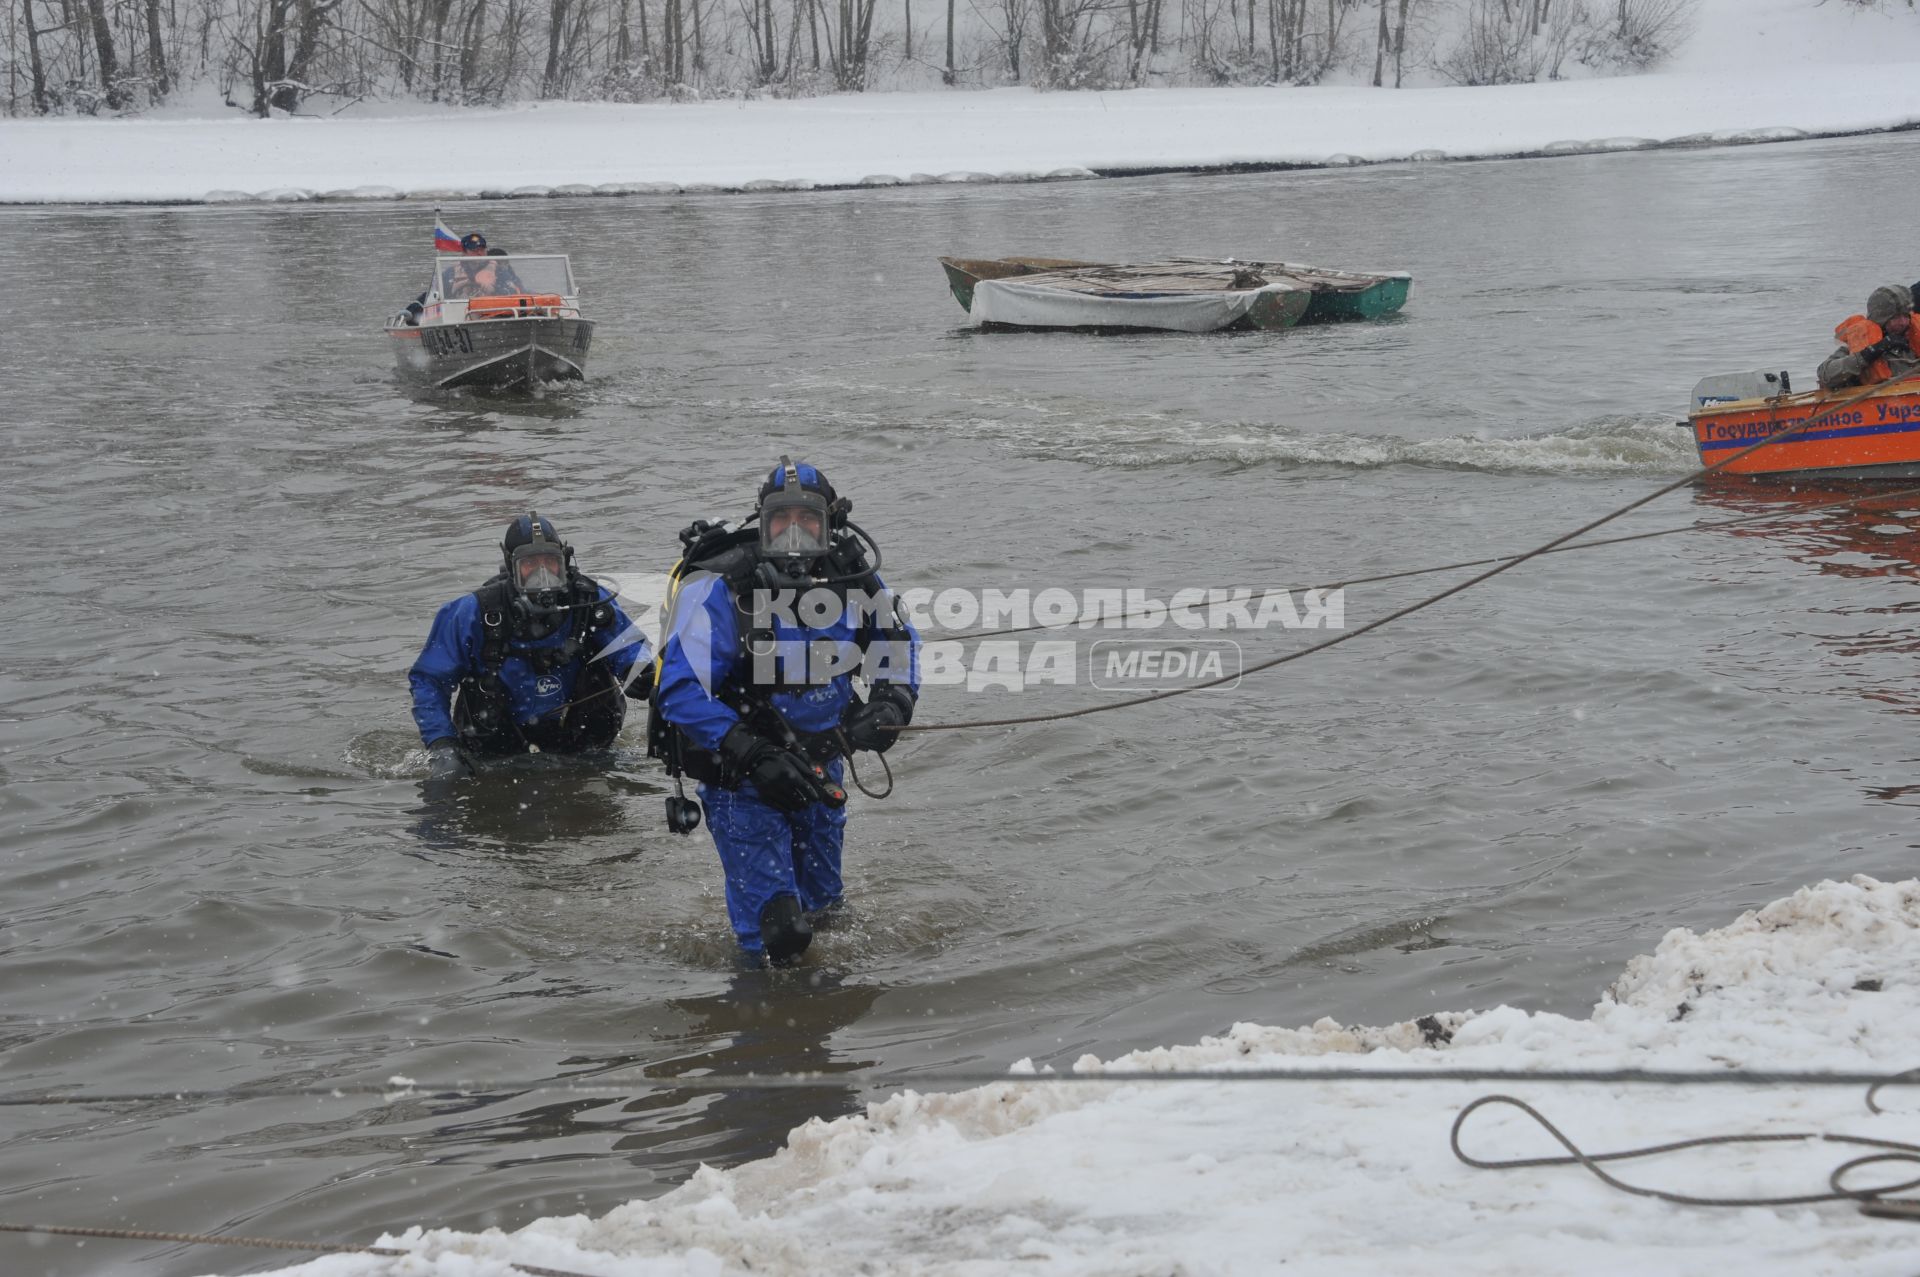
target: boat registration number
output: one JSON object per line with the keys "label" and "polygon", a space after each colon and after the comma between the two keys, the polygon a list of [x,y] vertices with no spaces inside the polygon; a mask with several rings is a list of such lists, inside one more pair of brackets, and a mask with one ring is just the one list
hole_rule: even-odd
{"label": "boat registration number", "polygon": [[422,328],[421,333],[422,344],[433,354],[448,355],[474,352],[471,337],[466,328],[458,327]]}

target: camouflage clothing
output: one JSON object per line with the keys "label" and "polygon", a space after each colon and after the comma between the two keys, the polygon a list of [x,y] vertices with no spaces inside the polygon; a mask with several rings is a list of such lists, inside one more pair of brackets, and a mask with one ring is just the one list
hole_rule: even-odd
{"label": "camouflage clothing", "polygon": [[[1830,390],[1880,382],[1884,380],[1900,378],[1920,370],[1920,354],[1914,353],[1911,337],[1889,352],[1877,353],[1868,350],[1854,351],[1844,343],[1818,367],[1818,381],[1821,388]],[[1906,286],[1892,285],[1875,289],[1868,301],[1865,319],[1882,328],[1891,320],[1912,310],[1912,294]],[[1875,364],[1885,364],[1886,376],[1872,375]]]}

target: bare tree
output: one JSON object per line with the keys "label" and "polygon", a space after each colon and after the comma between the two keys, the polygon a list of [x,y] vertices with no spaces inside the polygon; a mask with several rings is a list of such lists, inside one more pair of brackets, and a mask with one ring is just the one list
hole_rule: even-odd
{"label": "bare tree", "polygon": [[461,26],[458,66],[458,85],[460,99],[464,102],[473,102],[480,96],[482,39],[486,30],[487,0],[478,0],[468,10]]}
{"label": "bare tree", "polygon": [[[1129,56],[1127,78],[1130,83],[1139,83],[1149,56],[1158,52],[1160,28],[1163,0],[1127,0]],[[1273,6],[1269,4],[1270,15]]]}
{"label": "bare tree", "polygon": [[741,0],[741,9],[751,47],[753,63],[753,79],[756,84],[767,84],[773,82],[779,73],[779,56],[773,12],[773,0]]}
{"label": "bare tree", "polygon": [[22,0],[20,5],[28,45],[31,97],[35,114],[47,114],[51,108],[44,65],[40,48],[39,33],[36,29],[32,6],[34,0]]}
{"label": "bare tree", "polygon": [[549,0],[548,53],[541,84],[540,97],[547,98],[558,96],[563,82],[561,63],[562,42],[567,26],[567,21],[571,0]]}
{"label": "bare tree", "polygon": [[1113,0],[1034,0],[1039,19],[1043,64],[1038,73],[1039,81],[1051,87],[1081,88],[1107,84],[1110,80],[1109,55],[1130,44],[1128,37],[1104,23]]}
{"label": "bare tree", "polygon": [[[1495,83],[1555,75],[1564,55],[1595,66],[1646,66],[1681,39],[1697,0],[1178,0],[949,0],[941,11],[883,0],[0,0],[7,8],[0,35],[7,63],[7,113],[120,110],[164,100],[198,79],[212,79],[236,107],[264,115],[309,110],[318,98],[397,94],[459,104],[576,96],[631,100],[766,88],[867,90],[897,61],[921,62],[952,86],[983,78],[1073,89],[1174,79],[1310,84],[1344,65],[1380,86],[1404,84],[1413,67],[1429,66],[1462,83]],[[1816,4],[1908,9],[1908,0],[1804,0]]]}
{"label": "bare tree", "polygon": [[681,0],[664,0],[661,23],[661,40],[663,55],[663,74],[670,86],[678,84],[684,80],[683,45],[680,27],[681,11]]}
{"label": "bare tree", "polygon": [[[1374,69],[1372,81],[1373,87],[1383,87],[1386,61],[1391,56],[1394,70],[1394,87],[1401,87],[1403,82],[1405,46],[1408,17],[1413,0],[1379,0]],[[1533,5],[1536,18],[1543,13],[1550,0],[1526,0]],[[1394,10],[1395,16],[1391,26],[1389,20],[1390,9]]]}
{"label": "bare tree", "polygon": [[1615,0],[1612,28],[1609,34],[1613,55],[1605,60],[1636,69],[1648,67],[1665,56],[1691,31],[1697,0]]}
{"label": "bare tree", "polygon": [[1022,79],[1021,58],[1025,43],[1032,0],[1002,0],[1005,21],[1004,32],[1004,46],[1011,75],[1016,82]]}
{"label": "bare tree", "polygon": [[1269,52],[1272,81],[1300,84],[1316,83],[1326,75],[1340,55],[1341,35],[1349,5],[1355,0],[1271,0],[1269,8]]}
{"label": "bare tree", "polygon": [[85,0],[96,54],[100,84],[109,108],[117,110],[126,105],[127,95],[120,81],[119,63],[104,0]]}
{"label": "bare tree", "polygon": [[1391,41],[1388,13],[1389,0],[1379,0],[1378,11],[1378,23],[1373,74],[1371,83],[1374,88],[1382,87],[1385,61]]}
{"label": "bare tree", "polygon": [[831,18],[823,11],[821,16],[828,33],[828,57],[836,88],[846,91],[859,91],[866,87],[876,0],[837,0],[837,10]]}
{"label": "bare tree", "polygon": [[1393,50],[1395,77],[1394,88],[1400,88],[1403,84],[1405,47],[1408,15],[1412,0],[1399,0]]}
{"label": "bare tree", "polygon": [[151,96],[154,101],[163,100],[172,91],[163,35],[162,16],[160,0],[146,0],[144,12],[147,42],[148,74],[151,84]]}

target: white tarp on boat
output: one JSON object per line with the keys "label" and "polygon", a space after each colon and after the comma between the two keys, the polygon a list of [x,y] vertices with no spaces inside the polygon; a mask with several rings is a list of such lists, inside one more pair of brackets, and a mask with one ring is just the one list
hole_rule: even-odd
{"label": "white tarp on boat", "polygon": [[1264,295],[1297,291],[1297,285],[1282,282],[1251,289],[1126,296],[1098,295],[1061,288],[1032,279],[983,280],[975,285],[970,315],[974,326],[992,323],[1038,327],[1124,327],[1209,333],[1226,327],[1245,316]]}

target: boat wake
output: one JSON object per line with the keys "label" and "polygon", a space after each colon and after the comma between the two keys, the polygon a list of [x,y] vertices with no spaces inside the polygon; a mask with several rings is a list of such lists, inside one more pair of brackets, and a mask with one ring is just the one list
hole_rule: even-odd
{"label": "boat wake", "polygon": [[1512,474],[1669,476],[1683,474],[1699,465],[1691,437],[1663,417],[1607,417],[1556,431],[1507,437],[1479,434],[1420,439],[1352,434],[1302,434],[1257,426],[1237,431],[1211,422],[1182,426],[1167,421],[1147,430],[1135,425],[1084,428],[1071,439],[1053,437],[1023,450],[1040,459],[1079,461],[1103,467],[1140,468],[1208,462],[1250,466],[1320,466],[1368,470],[1400,466]]}

